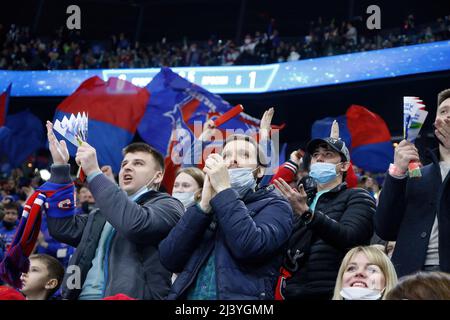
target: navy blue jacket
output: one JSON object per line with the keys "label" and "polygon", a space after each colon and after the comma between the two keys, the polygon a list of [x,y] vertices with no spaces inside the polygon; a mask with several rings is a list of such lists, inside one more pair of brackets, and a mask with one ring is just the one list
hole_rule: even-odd
{"label": "navy blue jacket", "polygon": [[397,241],[393,255],[392,260],[399,277],[416,272],[422,269],[425,261],[431,231],[436,215],[438,216],[439,246],[439,256],[441,271],[450,272],[450,196],[449,175],[442,181],[437,152],[431,152],[433,163],[425,166],[421,169],[422,177],[415,179],[395,179],[388,174],[384,183],[375,217],[375,231],[383,240]]}
{"label": "navy blue jacket", "polygon": [[199,271],[202,266],[207,260],[213,249],[215,249],[215,270],[218,300],[273,299],[277,277],[286,245],[292,230],[292,210],[289,204],[273,187],[269,186],[247,194],[242,201],[239,197],[238,193],[230,188],[223,191],[216,195],[210,202],[215,219],[205,213],[197,206],[190,207],[176,226],[172,229],[167,238],[162,241],[159,246],[161,262],[166,268],[175,273],[180,273],[173,285],[167,299],[183,299],[187,289],[194,284]]}

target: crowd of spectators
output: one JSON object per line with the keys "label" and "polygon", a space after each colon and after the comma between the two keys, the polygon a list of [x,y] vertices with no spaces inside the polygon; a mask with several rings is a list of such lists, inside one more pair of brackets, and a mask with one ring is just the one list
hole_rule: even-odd
{"label": "crowd of spectators", "polygon": [[108,40],[98,41],[85,41],[79,31],[68,32],[63,26],[52,35],[41,37],[33,34],[28,26],[12,25],[8,26],[0,24],[0,69],[15,70],[95,69],[102,68],[132,68],[197,66],[244,65],[274,63],[380,49],[445,40],[450,38],[450,16],[439,18],[430,23],[417,26],[413,15],[409,15],[404,21],[401,27],[394,29],[383,29],[376,32],[368,32],[363,22],[357,20],[339,22],[335,20],[327,21],[319,18],[309,24],[309,34],[296,37],[283,37],[272,25],[264,32],[247,33],[241,42],[221,39],[213,35],[206,41],[193,41],[185,38],[181,41],[170,41],[164,37],[160,42],[150,43],[133,42],[123,33],[111,36]]}
{"label": "crowd of spectators", "polygon": [[[171,195],[159,189],[164,177],[164,156],[145,143],[133,143],[125,148],[118,184],[110,166],[98,167],[94,148],[85,143],[78,148],[76,160],[85,171],[87,184],[74,183],[70,174],[69,153],[64,143],[58,142],[53,133],[51,124],[47,124],[50,151],[53,162],[51,173],[34,168],[31,160],[22,168],[13,170],[0,181],[0,261],[4,257],[2,268],[20,251],[13,240],[22,232],[18,227],[25,200],[29,204],[35,190],[48,194],[37,243],[32,242],[35,254],[30,256],[28,272],[22,274],[20,287],[16,282],[11,266],[1,270],[1,279],[19,289],[21,293],[0,284],[0,297],[16,293],[15,299],[43,300],[61,298],[72,300],[123,299],[214,300],[269,299],[374,300],[397,299],[449,299],[448,251],[445,241],[446,225],[438,227],[438,215],[427,207],[403,205],[408,201],[421,201],[414,197],[407,197],[407,184],[421,184],[420,193],[430,187],[429,197],[435,197],[438,189],[427,184],[429,172],[442,181],[445,188],[450,167],[448,159],[438,162],[437,158],[421,169],[422,178],[408,177],[408,163],[419,160],[417,148],[404,139],[396,148],[394,159],[387,174],[377,176],[351,165],[350,151],[339,137],[338,125],[335,121],[329,137],[314,139],[307,144],[305,152],[297,149],[274,173],[268,185],[261,182],[266,171],[266,157],[260,144],[250,136],[234,134],[225,140],[222,152],[208,155],[203,168],[184,166],[176,174]],[[449,89],[439,93],[436,125],[437,139],[445,139],[437,152],[448,150],[450,135],[441,135],[442,125],[448,126],[450,117],[438,111],[449,107],[450,93]],[[392,226],[409,227],[408,223],[392,223],[390,218],[394,213],[406,222],[410,216],[417,217],[415,223],[435,224],[428,238],[423,231],[420,238],[392,230]],[[259,132],[259,141],[267,140],[274,109],[270,108],[263,115]],[[69,265],[78,267],[81,273],[86,275],[76,287],[69,285],[69,271],[63,272]],[[207,130],[196,143],[206,144],[215,142],[209,133],[214,127],[205,126]],[[405,243],[416,240],[417,252],[411,252]],[[428,169],[441,165],[441,177]],[[173,225],[164,233],[155,231],[155,227],[167,229],[168,222]],[[139,268],[145,253],[146,271]],[[177,210],[178,216],[172,218],[170,210]],[[422,221],[425,211],[429,214],[428,221]],[[140,290],[145,286],[159,291]],[[161,237],[155,245],[155,234]],[[39,271],[43,281],[37,281]]]}
{"label": "crowd of spectators", "polygon": [[[47,179],[44,172],[34,167],[32,163],[27,161],[21,168],[13,168],[8,176],[4,171],[0,178],[0,261],[3,257],[3,255],[11,244],[15,234],[21,218],[25,202],[44,181],[43,177]],[[38,238],[35,253],[41,253],[50,255],[57,259],[66,267],[73,248],[58,242],[49,235],[45,216],[41,225],[41,232]],[[86,192],[82,185],[77,185],[79,194],[77,198],[77,206],[79,211],[83,212],[84,206],[89,206],[92,201],[92,195],[86,195]]]}
{"label": "crowd of spectators", "polygon": [[[11,169],[6,163],[0,167],[6,169],[0,177],[0,260],[13,239],[20,220],[26,199],[45,181],[41,176],[41,170],[35,167],[32,162],[28,161],[20,168]],[[353,170],[357,178],[358,183],[358,187],[367,190],[377,200],[384,176],[384,174],[375,174],[364,170],[353,164]],[[47,253],[48,244],[52,244],[54,250],[49,254],[56,258],[59,249],[68,247],[58,242],[49,235],[46,222],[44,221],[36,250],[37,253]],[[84,184],[77,184],[77,206],[80,212],[89,212],[93,203],[95,204],[91,194]],[[68,259],[68,255],[64,255],[63,259],[58,259],[65,265],[67,265]],[[50,166],[50,159],[46,159],[47,166]],[[42,162],[36,165],[42,169]]]}

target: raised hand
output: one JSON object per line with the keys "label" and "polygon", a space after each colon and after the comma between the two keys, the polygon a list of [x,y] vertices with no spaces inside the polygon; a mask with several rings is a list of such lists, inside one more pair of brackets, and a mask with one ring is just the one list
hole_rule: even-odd
{"label": "raised hand", "polygon": [[116,182],[115,179],[112,169],[112,167],[108,165],[105,165],[100,168],[103,174],[109,179],[114,182]]}
{"label": "raised hand", "polygon": [[442,144],[446,149],[450,149],[450,119],[446,118],[444,120],[440,118],[437,118],[434,124],[435,128],[435,134]]}
{"label": "raised hand", "polygon": [[101,171],[99,167],[96,154],[96,150],[86,142],[83,142],[79,148],[78,147],[76,157],[75,159],[77,164],[82,167],[83,170],[87,177],[88,175],[97,171]]}
{"label": "raised hand", "polygon": [[420,161],[420,160],[417,148],[410,142],[406,140],[402,140],[399,144],[395,149],[394,160],[394,165],[401,171],[406,173],[408,169],[408,164],[412,161]]}
{"label": "raised hand", "polygon": [[268,139],[271,128],[271,124],[274,113],[274,108],[272,107],[265,111],[261,120],[260,127],[260,139],[263,140]]}
{"label": "raised hand", "polygon": [[46,123],[47,132],[47,136],[49,141],[49,147],[53,161],[54,164],[67,164],[69,159],[69,154],[66,143],[64,140],[58,141],[53,131],[53,126],[52,122],[48,121]]}
{"label": "raised hand", "polygon": [[301,151],[301,149],[294,151],[290,154],[290,160],[298,165],[299,165],[302,157],[303,157],[304,153],[304,152]]}
{"label": "raised hand", "polygon": [[300,185],[298,191],[294,188],[291,187],[281,178],[274,180],[274,185],[278,188],[285,198],[289,201],[294,212],[301,215],[309,208],[307,204],[307,195],[302,185]]}
{"label": "raised hand", "polygon": [[229,175],[227,167],[222,157],[218,154],[210,154],[206,160],[205,165],[203,170],[208,176],[212,187],[216,193],[218,193],[226,189],[231,187]]}
{"label": "raised hand", "polygon": [[208,121],[204,123],[203,128],[202,134],[200,135],[198,139],[201,141],[207,141],[211,140],[212,137],[220,137],[221,135],[220,131],[217,129],[214,123],[214,120],[210,119]]}
{"label": "raised hand", "polygon": [[202,193],[201,200],[199,204],[201,209],[205,212],[210,212],[211,210],[210,200],[214,197],[215,193],[213,188],[212,187],[208,176],[206,175],[204,180],[204,184],[202,189]]}

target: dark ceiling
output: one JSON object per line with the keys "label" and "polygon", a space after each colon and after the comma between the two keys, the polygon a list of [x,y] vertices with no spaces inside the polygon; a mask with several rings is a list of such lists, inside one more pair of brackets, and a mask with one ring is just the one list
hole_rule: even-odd
{"label": "dark ceiling", "polygon": [[66,7],[72,4],[80,5],[82,16],[82,36],[87,39],[102,40],[115,33],[123,31],[132,39],[135,35],[139,20],[140,9],[142,11],[142,21],[141,40],[158,40],[165,36],[170,40],[182,40],[183,36],[196,40],[206,40],[212,35],[222,38],[235,38],[239,25],[239,20],[242,11],[242,33],[266,30],[269,22],[273,17],[282,36],[297,36],[306,34],[309,22],[321,16],[327,21],[334,17],[339,21],[360,17],[365,21],[368,16],[366,9],[369,5],[376,4],[380,6],[382,18],[382,28],[400,27],[404,18],[414,12],[417,23],[429,22],[441,16],[450,14],[450,1],[433,1],[433,6],[427,1],[350,0],[328,1],[318,0],[312,1],[278,0],[274,1],[260,0],[86,0],[82,1],[66,0],[16,0],[3,2],[0,12],[0,22],[7,25],[12,23],[35,26],[38,34],[47,35],[65,24],[67,18]]}

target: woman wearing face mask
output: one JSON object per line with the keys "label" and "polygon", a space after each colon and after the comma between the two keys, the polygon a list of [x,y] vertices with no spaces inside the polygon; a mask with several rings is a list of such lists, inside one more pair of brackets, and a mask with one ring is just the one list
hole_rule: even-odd
{"label": "woman wearing face mask", "polygon": [[373,246],[360,246],[354,248],[348,252],[344,258],[340,267],[332,300],[384,300],[388,292],[394,288],[397,283],[397,276],[393,265],[387,255],[379,249]]}
{"label": "woman wearing face mask", "polygon": [[195,167],[189,167],[178,170],[176,174],[175,180],[172,192],[172,196],[177,199],[180,200],[186,209],[191,206],[200,201],[201,197],[202,187],[204,183],[204,173],[199,169]]}

